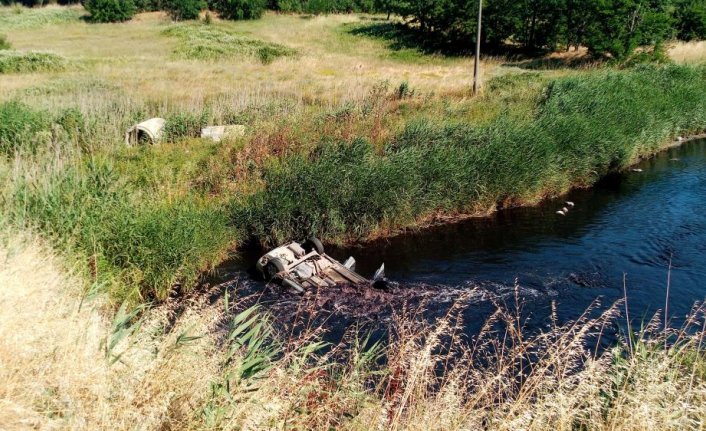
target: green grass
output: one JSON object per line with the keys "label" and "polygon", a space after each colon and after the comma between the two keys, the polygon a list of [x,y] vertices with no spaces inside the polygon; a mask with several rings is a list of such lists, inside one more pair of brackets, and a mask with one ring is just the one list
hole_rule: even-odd
{"label": "green grass", "polygon": [[11,47],[11,45],[7,40],[5,35],[0,34],[0,50],[9,50]]}
{"label": "green grass", "polygon": [[41,72],[54,72],[64,70],[67,66],[67,61],[62,57],[52,53],[32,52],[22,52],[10,50],[0,50],[0,74]]}
{"label": "green grass", "polygon": [[165,29],[162,34],[178,38],[180,42],[174,52],[177,57],[194,60],[206,60],[213,61],[247,57],[256,57],[264,64],[268,64],[280,57],[291,56],[295,54],[295,50],[280,44],[267,42],[249,37],[221,26],[200,24],[178,24]]}
{"label": "green grass", "polygon": [[188,290],[202,273],[224,259],[236,236],[230,228],[225,211],[213,204],[207,204],[192,198],[175,199],[171,201],[138,195],[126,189],[109,162],[91,161],[84,165],[55,170],[39,177],[27,173],[14,181],[14,186],[5,197],[6,212],[14,225],[35,226],[62,249],[88,261],[91,274],[95,281],[105,285],[114,300],[134,300],[165,299],[175,285],[182,285]]}
{"label": "green grass", "polygon": [[609,172],[625,168],[641,156],[652,154],[676,135],[701,132],[706,128],[706,69],[670,66],[666,67],[643,67],[622,71],[606,71],[558,79],[550,82],[531,117],[523,122],[505,113],[486,125],[476,126],[462,122],[448,122],[434,118],[412,122],[379,153],[371,144],[361,139],[333,144],[323,143],[310,154],[296,154],[270,162],[263,171],[263,189],[234,206],[234,217],[252,237],[271,245],[289,239],[315,234],[330,241],[364,238],[378,231],[413,226],[440,212],[446,214],[482,212],[499,204],[505,206],[535,202],[543,197],[562,193],[575,186],[589,186]]}
{"label": "green grass", "polygon": [[18,152],[35,152],[38,147],[51,136],[50,131],[50,126],[51,120],[47,113],[35,110],[23,103],[16,101],[11,101],[0,104],[0,156],[11,156]]}

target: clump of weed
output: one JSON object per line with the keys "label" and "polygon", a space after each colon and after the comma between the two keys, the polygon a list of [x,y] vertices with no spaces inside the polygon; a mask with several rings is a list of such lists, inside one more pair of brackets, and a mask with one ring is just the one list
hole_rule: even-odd
{"label": "clump of weed", "polygon": [[17,73],[44,72],[62,71],[67,67],[66,60],[62,57],[51,53],[31,52],[21,52],[9,50],[0,51],[0,74]]}
{"label": "clump of weed", "polygon": [[10,101],[0,104],[0,154],[9,155],[16,151],[21,150],[34,152],[43,140],[44,136],[49,132],[51,123],[49,115],[43,112],[34,110],[25,104],[17,101]]}
{"label": "clump of weed", "polygon": [[295,54],[295,50],[280,44],[272,43],[244,36],[233,31],[213,25],[186,24],[171,26],[162,32],[166,35],[178,38],[181,42],[174,51],[177,56],[183,58],[197,60],[218,60],[236,58],[248,56],[257,58],[264,64],[268,64],[280,57],[291,56]]}
{"label": "clump of weed", "polygon": [[413,97],[415,92],[410,86],[408,81],[404,81],[398,86],[396,97],[400,100]]}
{"label": "clump of weed", "polygon": [[4,204],[5,211],[15,225],[24,225],[36,228],[62,249],[83,256],[89,260],[96,280],[112,286],[114,300],[157,298],[164,299],[175,285],[183,284],[187,290],[200,274],[225,258],[225,254],[234,236],[230,230],[225,212],[217,206],[209,206],[188,198],[171,200],[149,199],[136,199],[119,180],[111,164],[96,159],[85,165],[80,164],[57,170],[48,169],[46,174],[39,178],[32,175],[20,176],[13,186],[12,194]]}
{"label": "clump of weed", "polygon": [[95,124],[95,120],[91,122],[78,108],[66,108],[59,113],[54,122],[61,127],[70,141],[79,145],[82,150],[88,151]]}
{"label": "clump of weed", "polygon": [[7,40],[5,35],[0,34],[0,50],[9,50],[11,47],[10,43]]}

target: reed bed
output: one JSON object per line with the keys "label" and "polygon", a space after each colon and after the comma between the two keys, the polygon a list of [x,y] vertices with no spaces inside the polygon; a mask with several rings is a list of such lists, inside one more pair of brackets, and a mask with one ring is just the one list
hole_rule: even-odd
{"label": "reed bed", "polygon": [[[289,238],[315,234],[329,241],[364,239],[374,234],[422,224],[439,215],[483,214],[496,208],[535,203],[546,197],[559,195],[574,187],[589,187],[608,173],[624,169],[643,157],[650,156],[680,136],[703,132],[706,128],[706,74],[703,68],[641,66],[632,70],[596,72],[551,80],[535,101],[529,114],[508,111],[481,125],[460,121],[445,121],[432,116],[408,122],[401,132],[387,140],[382,149],[363,138],[323,142],[309,151],[301,151],[265,164],[262,170],[263,189],[248,196],[240,206],[235,206],[233,218],[241,222],[251,236],[270,246]],[[506,85],[514,88],[526,78],[520,77],[500,79],[490,85],[500,92]],[[341,121],[354,114],[343,112]]]}

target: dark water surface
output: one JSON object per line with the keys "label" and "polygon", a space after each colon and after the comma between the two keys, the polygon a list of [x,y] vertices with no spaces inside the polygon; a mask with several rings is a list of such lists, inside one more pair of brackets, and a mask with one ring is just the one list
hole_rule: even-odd
{"label": "dark water surface", "polygon": [[[445,289],[459,291],[479,284],[487,290],[508,293],[516,280],[522,288],[522,295],[536,313],[547,309],[552,300],[556,302],[562,320],[576,318],[598,296],[605,305],[623,297],[623,278],[625,274],[631,315],[638,320],[664,306],[670,260],[672,267],[669,311],[675,323],[681,320],[695,302],[706,298],[706,141],[701,139],[667,151],[636,166],[643,172],[632,171],[606,178],[590,190],[575,191],[560,200],[549,201],[538,207],[504,210],[489,218],[469,220],[346,249],[328,249],[328,253],[341,260],[352,254],[358,262],[358,271],[369,277],[381,262],[385,262],[387,278],[416,289],[434,285],[441,298]],[[491,309],[490,304],[480,301],[469,309],[470,327],[483,320]],[[567,200],[576,203],[566,216],[555,214]],[[435,308],[432,294],[429,308]],[[244,255],[244,262],[253,256]]]}

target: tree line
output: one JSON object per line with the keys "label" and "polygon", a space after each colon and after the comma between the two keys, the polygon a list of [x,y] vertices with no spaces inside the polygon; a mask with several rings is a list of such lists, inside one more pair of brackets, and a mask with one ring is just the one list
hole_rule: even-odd
{"label": "tree line", "polygon": [[37,7],[52,4],[68,5],[81,3],[89,12],[93,20],[99,22],[112,22],[129,20],[135,13],[163,10],[167,12],[175,19],[194,19],[198,17],[199,12],[207,8],[220,14],[223,18],[232,19],[255,19],[260,18],[266,9],[284,12],[317,14],[358,12],[363,13],[374,13],[380,10],[375,0],[0,0],[0,4],[7,5],[18,3],[28,7]]}
{"label": "tree line", "polygon": [[[585,45],[592,54],[622,59],[630,55],[640,46],[659,47],[663,41],[676,38],[682,40],[706,39],[706,0],[484,0],[483,43],[487,48],[503,51],[513,47],[527,51],[569,49]],[[129,20],[135,12],[165,10],[176,20],[197,18],[203,9],[208,8],[228,19],[257,19],[268,9],[277,11],[319,14],[323,13],[380,12],[403,17],[405,28],[414,32],[423,40],[432,41],[437,45],[470,47],[475,39],[478,1],[474,0],[81,0],[93,19],[100,22]],[[19,0],[27,6],[42,5],[51,2],[65,4],[78,2],[75,0]],[[15,0],[0,0],[5,4]]]}
{"label": "tree line", "polygon": [[[594,54],[623,58],[632,53],[639,46],[655,46],[668,39],[694,40],[706,38],[706,0],[485,0],[483,4],[483,43],[490,48],[500,48],[512,45],[528,50],[554,50],[585,46]],[[470,45],[469,41],[475,40],[478,1],[470,0],[378,0],[378,8],[388,13],[402,16],[408,25],[428,37],[450,44],[461,44]]]}

